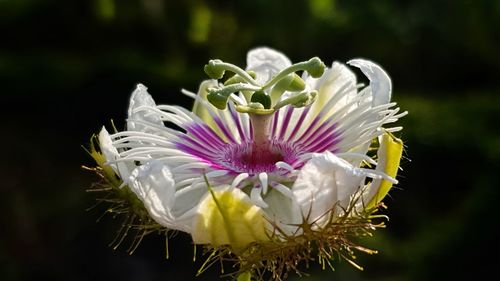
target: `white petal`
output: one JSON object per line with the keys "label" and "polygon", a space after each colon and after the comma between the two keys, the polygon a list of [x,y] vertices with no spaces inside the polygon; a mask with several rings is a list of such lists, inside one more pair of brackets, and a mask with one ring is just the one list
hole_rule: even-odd
{"label": "white petal", "polygon": [[[338,62],[334,62],[331,68],[326,70],[324,74],[319,78],[314,78],[307,75],[304,76],[306,86],[308,90],[318,90],[317,100],[312,104],[308,114],[303,123],[304,124],[297,135],[300,135],[317,116],[321,113],[321,120],[324,120],[342,109],[347,105],[352,103],[353,99],[355,99],[357,94],[356,83],[356,77],[352,71],[344,65]],[[300,112],[300,110],[296,110],[292,119],[297,119]],[[353,106],[350,106],[342,111],[348,113]],[[316,125],[321,125],[321,122]]]}
{"label": "white petal", "polygon": [[347,208],[351,195],[356,193],[365,176],[363,171],[354,167],[344,160],[327,151],[320,154],[314,154],[309,162],[307,162],[301,170],[292,188],[292,191],[301,209],[304,216],[308,218],[310,222],[316,221],[320,224],[329,218],[328,214],[338,203],[338,207]]}
{"label": "white petal", "polygon": [[[112,161],[116,160],[119,156],[117,149],[113,146],[112,141],[112,140],[108,132],[105,128],[103,125],[98,137],[101,152],[102,152],[105,157],[107,161]],[[115,169],[116,168],[114,164],[110,165]]]}
{"label": "white petal", "polygon": [[[155,112],[142,110],[138,111],[136,109],[143,106],[157,107],[151,95],[147,92],[147,88],[143,84],[138,84],[131,96],[129,104],[128,114],[127,129],[132,131],[136,131],[151,132],[147,126],[143,125],[142,122],[150,123],[157,126],[163,126],[163,122],[162,122],[159,114]],[[142,123],[137,122],[133,121],[140,121]]]}
{"label": "white petal", "polygon": [[[302,221],[301,211],[297,203],[293,197],[288,197],[286,196],[275,188],[272,188],[265,197],[264,201],[268,204],[268,208],[262,210],[266,213],[266,217],[288,235],[293,235],[297,230],[297,225],[301,223]],[[282,187],[289,190],[289,188],[284,186]],[[271,231],[274,229],[270,229]]]}
{"label": "white petal", "polygon": [[287,187],[287,186],[277,182],[273,182],[275,183],[272,183],[273,190],[275,190],[279,192],[283,195],[289,198],[294,198],[293,194],[289,187]]}
{"label": "white petal", "polygon": [[155,221],[164,226],[171,229],[175,229],[189,232],[190,228],[190,224],[181,224],[177,223],[173,214],[172,211],[175,199],[175,183],[169,168],[162,162],[154,160],[136,168],[132,173],[129,185],[131,189],[143,203],[148,212]]}
{"label": "white petal", "polygon": [[257,75],[256,80],[261,86],[268,81],[276,74],[287,67],[291,65],[290,60],[283,54],[275,50],[265,47],[261,47],[254,49],[250,50],[247,55],[247,66],[246,70],[255,71]]}
{"label": "white petal", "polygon": [[[99,141],[100,149],[105,157],[107,162],[114,162],[120,158],[118,150],[113,146],[111,137],[105,127],[102,127],[98,137]],[[122,180],[127,180],[130,174],[130,171],[134,168],[130,167],[130,163],[119,162],[108,164]]]}
{"label": "white petal", "polygon": [[392,86],[390,77],[388,75],[380,66],[370,61],[362,59],[354,59],[347,62],[348,64],[359,68],[368,78],[370,82],[370,87],[372,91],[373,98],[372,100],[373,106],[389,103],[391,99]]}
{"label": "white petal", "polygon": [[[319,112],[324,105],[333,98],[338,99],[335,106],[332,109],[332,111],[349,103],[351,99],[355,96],[357,91],[353,88],[356,84],[356,78],[354,73],[342,63],[334,62],[331,68],[325,71],[322,77],[317,79],[310,77],[306,78],[306,82],[309,87],[318,91],[318,95],[317,99],[312,106],[313,112]],[[352,87],[350,91],[345,92],[343,96],[335,96],[341,94],[339,91],[346,85],[351,85]]]}
{"label": "white petal", "polygon": [[207,184],[203,181],[201,182],[196,182],[189,186],[179,190],[176,192],[174,205],[172,208],[172,213],[177,217],[184,217],[186,213],[190,211],[191,209],[196,208],[199,203],[201,199],[207,192]]}

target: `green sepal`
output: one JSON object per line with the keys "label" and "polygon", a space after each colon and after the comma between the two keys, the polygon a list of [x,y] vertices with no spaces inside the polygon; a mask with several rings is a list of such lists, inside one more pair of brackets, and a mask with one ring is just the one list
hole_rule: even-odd
{"label": "green sepal", "polygon": [[[137,196],[127,185],[122,185],[123,181],[119,176],[112,168],[112,167],[106,164],[107,160],[104,154],[100,149],[99,139],[97,135],[93,135],[90,141],[90,145],[89,149],[85,149],[95,161],[97,165],[96,171],[100,168],[101,172],[99,174],[103,177],[105,186],[111,188],[109,192],[111,195],[108,201],[124,200],[122,202],[123,206],[127,206],[129,212],[137,216],[144,222],[151,222],[149,215],[141,200]],[[113,209],[108,209],[107,212],[113,213]],[[150,225],[158,226],[155,222]]]}

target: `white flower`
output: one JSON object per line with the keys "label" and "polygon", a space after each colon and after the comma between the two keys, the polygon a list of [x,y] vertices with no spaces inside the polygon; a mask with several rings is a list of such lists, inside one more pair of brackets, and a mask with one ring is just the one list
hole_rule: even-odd
{"label": "white flower", "polygon": [[[247,72],[218,60],[211,61],[205,70],[212,78],[221,78],[225,69],[236,73],[232,83],[220,84],[214,79],[202,83],[198,94],[182,91],[196,100],[193,111],[170,105],[156,105],[144,86],[139,84],[131,97],[126,131],[110,134],[103,128],[99,136],[101,149],[109,164],[123,181],[123,185],[132,190],[144,204],[153,219],[165,227],[190,233],[197,244],[230,245],[236,250],[242,249],[250,243],[268,240],[277,227],[286,235],[300,235],[299,225],[306,222],[319,231],[331,217],[340,217],[357,197],[356,208],[360,211],[381,201],[394,182],[403,145],[389,133],[402,129],[400,127],[382,128],[404,115],[391,101],[391,82],[389,77],[377,64],[358,58],[347,63],[358,68],[369,78],[370,85],[360,90],[354,74],[345,65],[336,62],[327,70],[318,58],[293,65],[286,56],[269,48],[259,48],[249,51],[247,59]],[[373,140],[379,141],[377,162],[366,154]],[[302,78],[294,73],[303,69]],[[165,124],[178,126],[179,130]]]}

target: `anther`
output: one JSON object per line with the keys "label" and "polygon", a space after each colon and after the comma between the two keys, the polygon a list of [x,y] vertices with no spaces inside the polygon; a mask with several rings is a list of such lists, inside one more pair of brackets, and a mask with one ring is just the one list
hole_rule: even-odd
{"label": "anther", "polygon": [[305,88],[305,84],[304,80],[300,78],[297,74],[293,73],[286,76],[274,85],[272,89],[271,88],[270,96],[274,104],[279,101],[281,97],[285,91],[296,92],[303,91]]}
{"label": "anther", "polygon": [[240,76],[244,81],[258,87],[258,84],[251,75],[242,69],[232,64],[226,63],[220,60],[216,59],[217,60],[211,60],[205,65],[204,70],[209,77],[213,79],[221,79],[224,75],[226,70],[234,73]]}
{"label": "anther", "polygon": [[288,75],[302,70],[307,71],[311,76],[315,78],[319,78],[323,74],[326,67],[324,63],[318,58],[314,57],[308,61],[295,64],[289,67],[284,69],[280,72],[264,85],[262,87],[263,89],[268,88],[277,83]]}
{"label": "anther", "polygon": [[259,87],[258,87],[243,83],[237,83],[233,84],[219,88],[208,88],[207,100],[213,105],[217,108],[223,110],[226,108],[228,100],[230,95],[236,92],[248,90],[255,91],[259,90]]}
{"label": "anther", "polygon": [[282,107],[288,105],[290,105],[294,107],[304,107],[308,106],[313,103],[316,99],[318,92],[314,90],[313,91],[307,92],[303,92],[296,94],[293,95],[277,103],[272,109],[277,110]]}

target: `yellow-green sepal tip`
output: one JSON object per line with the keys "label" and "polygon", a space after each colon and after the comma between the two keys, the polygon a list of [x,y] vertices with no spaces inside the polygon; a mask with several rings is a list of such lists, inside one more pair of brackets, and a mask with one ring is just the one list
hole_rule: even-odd
{"label": "yellow-green sepal tip", "polygon": [[[396,178],[403,150],[403,144],[402,140],[389,133],[386,133],[379,138],[380,146],[378,152],[378,164],[377,169],[381,168],[384,173],[393,178]],[[366,206],[367,209],[372,208],[381,202],[388,193],[393,185],[391,181],[383,179],[381,180],[374,180],[371,184],[370,189],[374,189],[377,190]]]}

